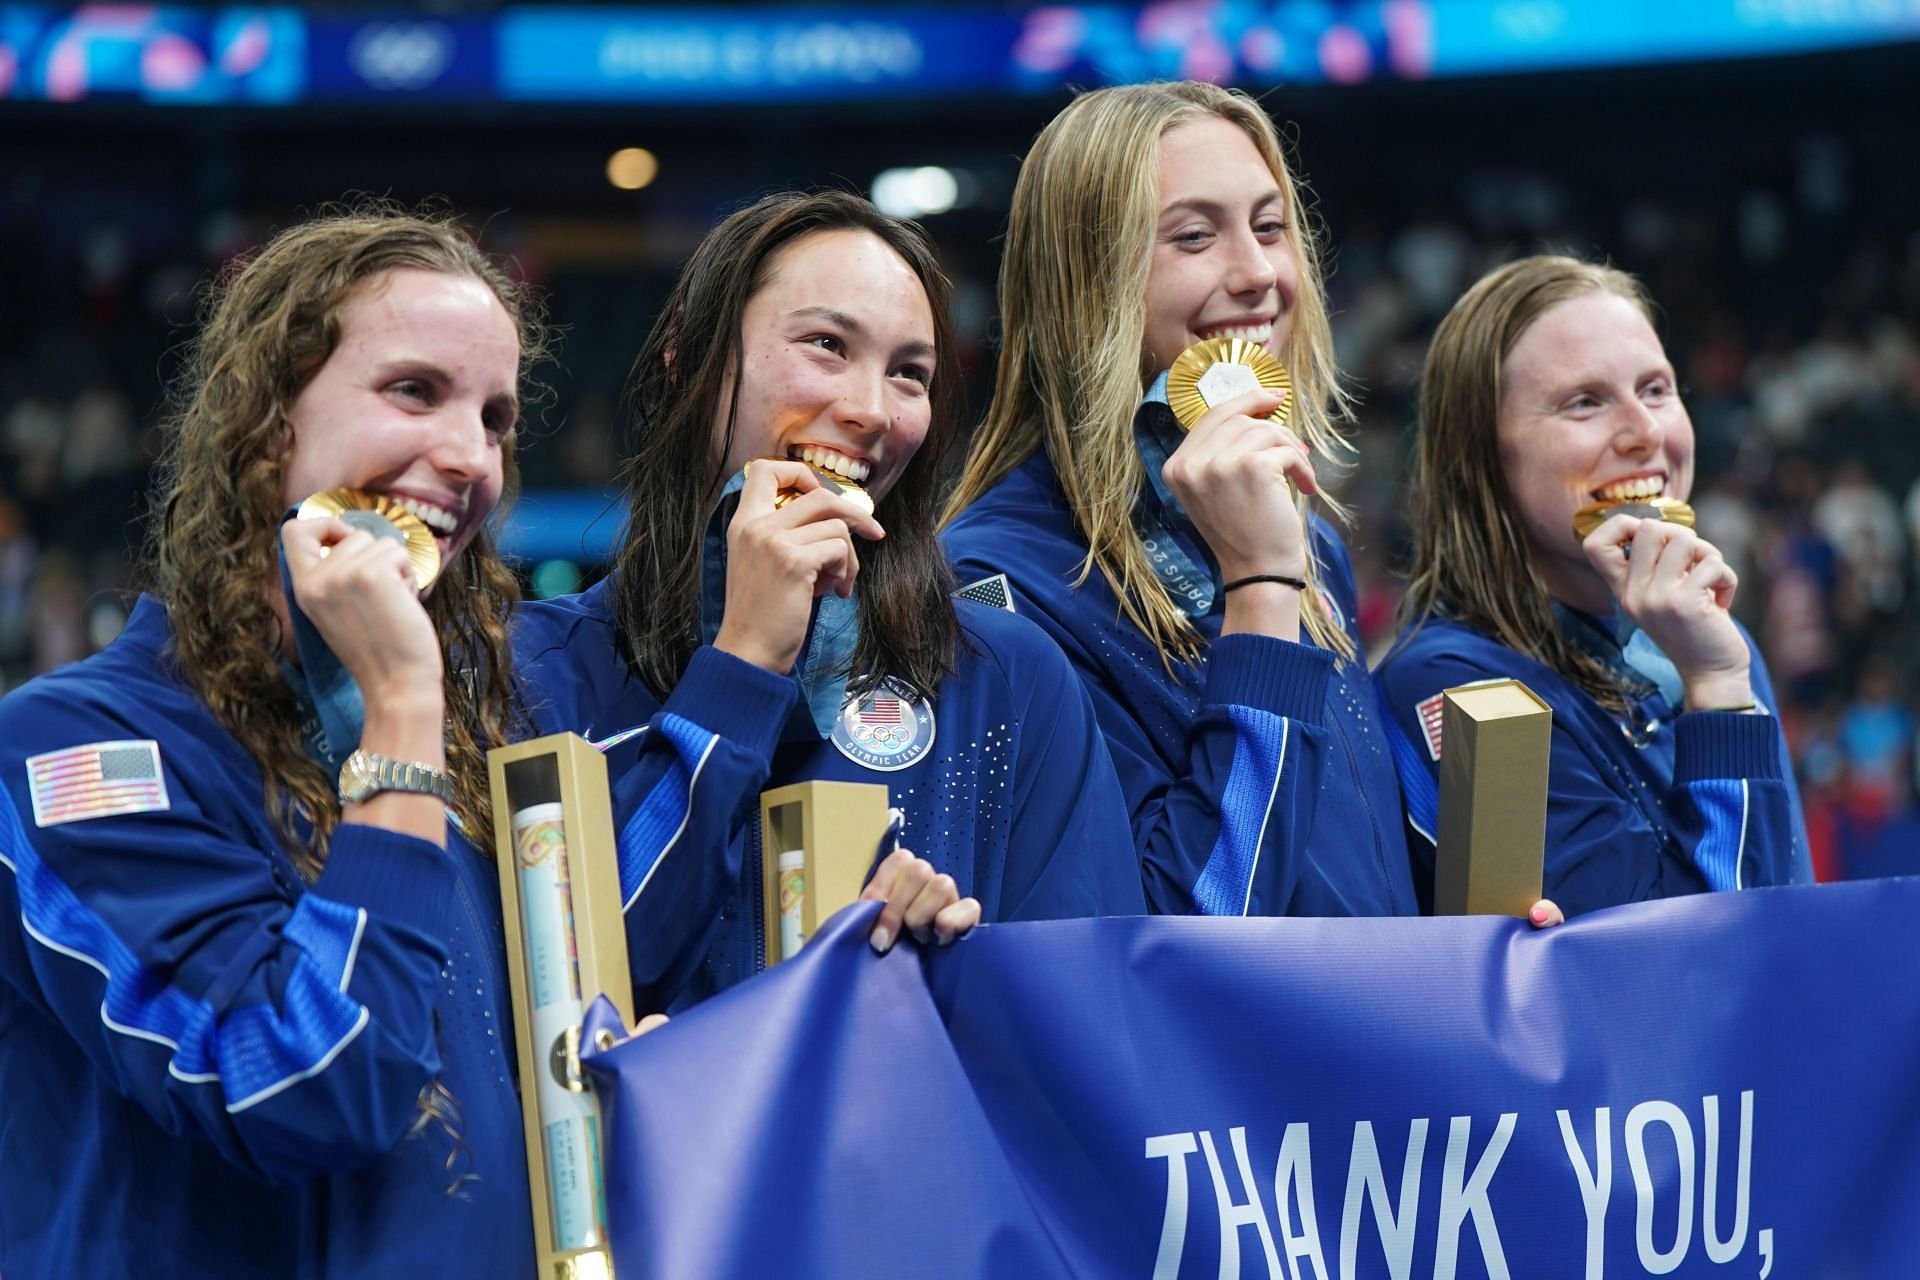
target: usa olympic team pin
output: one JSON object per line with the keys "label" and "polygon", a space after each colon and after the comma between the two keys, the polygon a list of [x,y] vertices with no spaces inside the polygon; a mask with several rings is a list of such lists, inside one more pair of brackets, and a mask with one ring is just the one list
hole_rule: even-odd
{"label": "usa olympic team pin", "polygon": [[866,694],[849,698],[832,729],[831,740],[844,756],[868,768],[880,771],[897,771],[915,764],[929,752],[935,739],[935,718],[929,703],[919,698],[903,683],[891,677]]}

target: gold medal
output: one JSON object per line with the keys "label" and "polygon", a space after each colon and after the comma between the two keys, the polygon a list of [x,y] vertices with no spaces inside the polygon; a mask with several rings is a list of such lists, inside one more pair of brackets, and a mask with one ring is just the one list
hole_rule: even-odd
{"label": "gold medal", "polygon": [[336,488],[313,495],[300,504],[296,518],[304,519],[333,517],[376,536],[399,540],[406,546],[420,592],[425,594],[442,568],[440,553],[433,533],[419,517],[389,497],[348,488]]}
{"label": "gold medal", "polygon": [[1260,388],[1289,393],[1269,419],[1284,426],[1290,422],[1293,408],[1292,383],[1287,371],[1260,344],[1243,339],[1226,338],[1201,341],[1185,350],[1173,364],[1168,376],[1167,391],[1168,404],[1182,428],[1189,431],[1210,408]]}
{"label": "gold medal", "polygon": [[[811,463],[803,463],[819,480],[823,487],[860,507],[865,514],[872,516],[876,507],[874,501],[863,486]],[[803,495],[799,489],[785,486],[777,492],[774,503],[776,510]],[[751,464],[750,460],[743,468],[743,474],[750,474]]]}
{"label": "gold medal", "polygon": [[1594,502],[1581,507],[1573,516],[1573,527],[1576,537],[1584,541],[1607,519],[1616,514],[1628,514],[1644,519],[1661,520],[1692,528],[1695,520],[1693,508],[1685,502],[1663,496],[1649,499],[1622,499]]}

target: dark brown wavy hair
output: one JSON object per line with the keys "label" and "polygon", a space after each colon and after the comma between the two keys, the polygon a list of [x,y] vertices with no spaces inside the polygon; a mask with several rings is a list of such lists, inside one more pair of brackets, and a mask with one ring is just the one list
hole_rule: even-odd
{"label": "dark brown wavy hair", "polygon": [[[936,352],[929,431],[917,455],[875,513],[889,534],[883,541],[861,544],[857,604],[860,629],[849,686],[860,693],[892,673],[927,697],[954,663],[959,638],[951,572],[934,536],[942,486],[958,445],[964,394],[947,307],[950,288],[927,237],[917,225],[885,216],[860,195],[831,191],[774,193],[731,215],[709,233],[684,267],[636,361],[627,393],[635,422],[635,451],[627,466],[628,531],[617,561],[617,614],[629,659],[645,683],[662,698],[677,684],[700,641],[701,542],[735,430],[745,308],[778,267],[782,252],[809,234],[843,230],[872,233],[911,266],[927,295],[933,317]],[[712,439],[717,411],[728,394],[723,439]]]}
{"label": "dark brown wavy hair", "polygon": [[[519,333],[522,375],[547,354],[547,332],[541,305],[446,214],[364,202],[325,209],[318,217],[283,231],[252,256],[230,265],[209,289],[200,329],[174,385],[148,537],[149,577],[171,623],[179,675],[255,760],[263,775],[267,810],[290,856],[308,875],[317,875],[341,815],[336,779],[307,754],[300,708],[277,663],[284,636],[272,603],[281,583],[276,541],[283,508],[282,475],[293,445],[288,412],[341,340],[342,312],[360,287],[392,270],[415,269],[474,277],[496,294]],[[443,572],[426,602],[446,655],[447,756],[456,813],[476,847],[492,848],[493,822],[484,752],[516,735],[521,721],[507,634],[518,585],[497,555],[491,522]],[[502,445],[507,497],[518,483],[512,435]]]}

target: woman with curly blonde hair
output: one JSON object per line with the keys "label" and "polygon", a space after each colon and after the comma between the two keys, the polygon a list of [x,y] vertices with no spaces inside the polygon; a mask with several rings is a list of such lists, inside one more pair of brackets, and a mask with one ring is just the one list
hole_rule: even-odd
{"label": "woman with curly blonde hair", "polygon": [[[162,1276],[431,1274],[522,1275],[534,1256],[518,1105],[508,1069],[510,1029],[483,751],[508,739],[518,719],[506,627],[517,591],[494,551],[490,523],[510,483],[523,371],[545,348],[539,308],[451,220],[375,205],[333,213],[285,231],[219,281],[178,387],[151,530],[151,583],[120,637],[98,656],[29,683],[0,702],[0,1087],[13,1131],[0,1149],[0,1273]],[[310,494],[344,488],[377,495],[423,524],[444,568],[424,598],[404,546],[337,518],[282,520]]]}
{"label": "woman with curly blonde hair", "polygon": [[[1315,237],[1271,119],[1246,95],[1202,83],[1160,83],[1102,89],[1077,98],[1037,136],[1016,184],[1000,279],[1002,344],[994,394],[949,507],[944,542],[966,588],[1038,621],[1064,648],[1091,694],[1130,809],[1148,900],[1156,911],[1218,914],[1387,915],[1415,910],[1398,789],[1354,632],[1355,587],[1348,555],[1335,529],[1312,508],[1339,509],[1319,493],[1314,467],[1337,456],[1346,406],[1334,361]],[[1189,345],[1224,337],[1261,347],[1292,375],[1288,426],[1271,420],[1283,396],[1262,389],[1224,399],[1183,434],[1167,404],[1164,374]]]}

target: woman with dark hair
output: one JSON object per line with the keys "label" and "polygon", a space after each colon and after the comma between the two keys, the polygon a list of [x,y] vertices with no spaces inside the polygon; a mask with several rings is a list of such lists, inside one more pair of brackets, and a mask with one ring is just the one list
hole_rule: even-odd
{"label": "woman with dark hair", "polygon": [[973,921],[1137,913],[1143,908],[1114,780],[1081,691],[1055,647],[1019,618],[951,596],[952,581],[933,536],[942,467],[958,443],[960,387],[946,311],[948,286],[922,233],[844,192],[774,194],[730,216],[709,234],[683,269],[635,366],[631,395],[640,430],[628,473],[629,526],[611,578],[575,598],[524,605],[514,643],[542,728],[576,730],[606,744],[613,785],[631,958],[642,1009],[701,998],[752,974],[760,964],[758,792],[809,778],[886,783],[904,816],[907,844],[881,864],[866,895],[887,900],[871,938],[884,951],[904,930],[945,941]]}
{"label": "woman with dark hair", "polygon": [[1545,890],[1570,913],[1675,894],[1810,880],[1804,826],[1764,661],[1728,610],[1738,581],[1717,550],[1690,527],[1693,432],[1643,288],[1627,273],[1561,256],[1535,256],[1499,267],[1470,288],[1439,326],[1424,366],[1414,496],[1415,552],[1402,616],[1407,629],[1375,673],[1395,734],[1423,877],[1430,892],[1441,690],[1493,678],[1518,678],[1553,709]]}
{"label": "woman with dark hair", "polygon": [[[151,589],[104,653],[24,685],[0,705],[0,1084],[9,1132],[0,1146],[0,1270],[13,1280],[45,1275],[340,1276],[525,1273],[534,1255],[520,1113],[509,1069],[511,1031],[484,751],[514,736],[518,713],[507,638],[515,585],[494,552],[489,523],[511,480],[522,371],[544,351],[541,316],[522,290],[451,222],[372,205],[292,227],[223,277],[178,385],[151,533]],[[336,517],[282,520],[316,491],[353,490],[410,535],[418,554]],[[419,574],[443,566],[423,599]]]}

